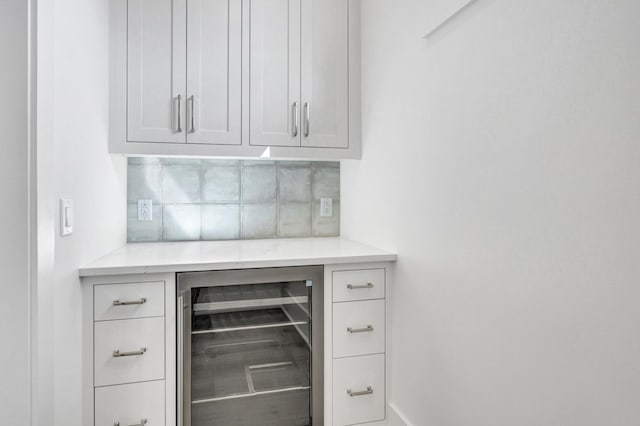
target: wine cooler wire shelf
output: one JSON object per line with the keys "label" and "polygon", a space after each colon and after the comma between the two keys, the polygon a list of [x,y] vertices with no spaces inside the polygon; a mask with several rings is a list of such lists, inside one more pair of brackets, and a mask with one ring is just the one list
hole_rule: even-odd
{"label": "wine cooler wire shelf", "polygon": [[[295,352],[306,346],[305,351],[310,349],[307,336],[300,332],[300,326],[308,326],[308,321],[294,321],[283,307],[276,309],[249,310],[231,313],[222,313],[210,315],[208,321],[203,317],[198,318],[192,333],[194,339],[205,339],[211,343],[199,345],[202,351],[199,356],[211,356],[211,351],[247,347],[252,347],[252,351],[259,353],[267,348],[270,352],[268,357],[261,355],[259,359],[279,360],[275,362],[260,362],[242,366],[240,357],[232,357],[226,372],[236,371],[231,376],[237,391],[240,386],[247,391],[230,393],[225,392],[219,395],[199,395],[191,401],[192,405],[211,403],[215,402],[296,392],[310,391],[308,372],[303,372],[304,366],[297,365]],[[303,340],[302,346],[293,349],[294,353],[284,349],[273,349],[277,339],[259,339],[248,341],[225,342],[220,344],[213,343],[220,340],[216,336],[236,335],[261,329],[278,334],[280,340],[285,336],[281,333]],[[291,332],[289,327],[295,327],[296,331]],[[196,367],[192,373],[198,374]],[[211,324],[222,325],[215,327]],[[237,381],[242,381],[243,386]]]}

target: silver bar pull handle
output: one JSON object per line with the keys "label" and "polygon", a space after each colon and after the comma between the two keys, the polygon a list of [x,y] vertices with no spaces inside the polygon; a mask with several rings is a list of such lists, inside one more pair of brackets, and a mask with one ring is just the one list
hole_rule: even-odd
{"label": "silver bar pull handle", "polygon": [[112,354],[113,358],[136,356],[144,355],[147,351],[146,347],[142,347],[139,351],[124,352],[120,352],[120,350],[114,350]]}
{"label": "silver bar pull handle", "polygon": [[[141,419],[140,423],[133,425],[128,425],[131,426],[143,426],[147,425],[148,421],[147,419]],[[114,423],[114,426],[120,426],[120,421],[119,423],[118,421]]]}
{"label": "silver bar pull handle", "polygon": [[298,135],[299,120],[298,107],[298,103],[294,102],[292,106],[292,137],[297,137]]}
{"label": "silver bar pull handle", "polygon": [[196,132],[195,123],[195,96],[193,95],[189,97],[190,109],[190,128],[189,132],[191,133],[195,133]]}
{"label": "silver bar pull handle", "polygon": [[370,282],[363,285],[358,285],[348,284],[347,287],[349,290],[364,289],[369,289],[374,287],[374,285]]}
{"label": "silver bar pull handle", "polygon": [[183,426],[184,418],[184,370],[183,372],[184,342],[184,296],[179,296],[177,299],[177,346],[177,381],[178,393],[177,416],[177,426]]}
{"label": "silver bar pull handle", "polygon": [[180,93],[177,97],[177,104],[178,102],[177,111],[177,127],[176,132],[178,133],[182,133],[181,114],[182,95]]}
{"label": "silver bar pull handle", "polygon": [[307,102],[304,104],[305,124],[305,128],[304,135],[305,137],[309,137],[310,133],[310,104],[311,103]]}
{"label": "silver bar pull handle", "polygon": [[361,396],[373,394],[374,392],[372,387],[371,386],[367,386],[367,389],[363,391],[357,391],[355,392],[350,389],[347,390],[347,392],[351,398],[352,397]]}
{"label": "silver bar pull handle", "polygon": [[138,305],[142,305],[146,303],[148,299],[144,298],[142,298],[138,300],[126,301],[121,301],[117,299],[113,301],[113,306],[119,306]]}
{"label": "silver bar pull handle", "polygon": [[374,331],[374,327],[372,325],[368,325],[368,326],[364,328],[356,329],[349,327],[347,328],[347,332],[351,334],[359,333],[372,332]]}
{"label": "silver bar pull handle", "polygon": [[[140,423],[139,423],[132,425],[128,425],[131,426],[143,426],[147,425],[148,421],[147,419],[141,419]],[[114,426],[120,426],[120,422],[116,421],[114,424]]]}

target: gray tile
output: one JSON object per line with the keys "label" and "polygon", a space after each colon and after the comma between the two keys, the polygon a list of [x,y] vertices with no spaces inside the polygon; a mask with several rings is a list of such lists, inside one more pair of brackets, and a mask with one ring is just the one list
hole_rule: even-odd
{"label": "gray tile", "polygon": [[316,167],[315,164],[312,168],[312,186],[313,200],[318,201],[324,197],[332,198],[335,200],[339,200],[340,196],[340,169],[333,167]]}
{"label": "gray tile", "polygon": [[221,160],[215,159],[217,160],[202,160],[202,165],[205,166],[240,166],[242,161],[238,160]]}
{"label": "gray tile", "polygon": [[162,205],[158,204],[153,206],[153,221],[138,221],[137,216],[138,211],[137,204],[127,204],[127,238],[128,242],[153,242],[162,240]]}
{"label": "gray tile", "polygon": [[246,167],[257,166],[275,165],[277,161],[271,160],[246,160],[242,161],[242,166]]}
{"label": "gray tile", "polygon": [[276,203],[271,204],[250,204],[242,205],[242,225],[241,238],[245,239],[266,238],[276,238]]}
{"label": "gray tile", "polygon": [[161,163],[161,159],[156,157],[128,157],[128,164],[130,165],[135,164],[139,165],[146,164],[160,165]]}
{"label": "gray tile", "polygon": [[339,168],[340,166],[340,162],[338,161],[316,161],[312,163],[314,164],[313,165],[317,167],[324,167]]}
{"label": "gray tile", "polygon": [[200,182],[200,174],[201,168],[200,161],[188,164],[164,164],[162,167],[162,191],[163,203],[168,204],[183,203],[187,204],[192,203],[199,203],[201,199]]}
{"label": "gray tile", "polygon": [[240,171],[239,162],[221,162],[205,161],[202,166],[202,202],[236,202],[240,200]]}
{"label": "gray tile", "polygon": [[173,165],[194,166],[198,166],[201,164],[202,160],[198,159],[188,158],[163,158],[160,160],[163,165]]}
{"label": "gray tile", "polygon": [[286,167],[280,166],[278,170],[279,178],[279,191],[278,198],[279,202],[307,202],[311,201],[311,167]]}
{"label": "gray tile", "polygon": [[299,203],[297,204],[282,204],[279,206],[278,225],[278,237],[311,237],[311,203]]}
{"label": "gray tile", "polygon": [[201,238],[204,240],[217,240],[240,239],[240,204],[208,204],[202,206],[202,227]]}
{"label": "gray tile", "polygon": [[315,237],[332,237],[340,235],[340,202],[335,200],[333,202],[333,216],[329,217],[320,217],[320,202],[313,202],[312,221],[312,235]]}
{"label": "gray tile", "polygon": [[284,161],[279,161],[277,162],[280,167],[284,167],[303,166],[309,166],[313,163],[310,161],[293,161],[288,160]]}
{"label": "gray tile", "polygon": [[163,240],[168,241],[174,241],[197,240],[201,239],[201,206],[194,204],[172,204],[163,206]]}
{"label": "gray tile", "polygon": [[140,199],[151,199],[155,203],[162,203],[161,178],[161,165],[155,165],[129,164],[127,170],[127,199],[129,203],[136,203]]}
{"label": "gray tile", "polygon": [[276,169],[275,165],[263,166],[243,167],[241,180],[242,184],[242,201],[249,203],[267,203],[274,202],[276,197]]}

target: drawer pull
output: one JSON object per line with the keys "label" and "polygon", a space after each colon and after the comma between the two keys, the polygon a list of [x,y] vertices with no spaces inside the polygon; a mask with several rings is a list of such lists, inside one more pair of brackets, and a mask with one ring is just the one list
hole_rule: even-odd
{"label": "drawer pull", "polygon": [[114,359],[115,358],[123,357],[136,356],[144,355],[146,351],[146,347],[142,347],[139,351],[123,352],[118,351],[120,350],[114,350],[112,355]]}
{"label": "drawer pull", "polygon": [[364,289],[370,289],[374,287],[374,285],[370,282],[363,285],[356,285],[348,284],[347,287],[349,290]]}
{"label": "drawer pull", "polygon": [[[128,425],[131,426],[145,426],[148,422],[148,420],[146,419],[141,419],[140,423],[133,425]],[[115,421],[114,426],[120,426],[120,422],[116,422]]]}
{"label": "drawer pull", "polygon": [[373,389],[371,386],[367,386],[367,389],[363,391],[359,391],[355,392],[350,389],[347,390],[347,394],[348,393],[350,397],[361,396],[373,394]]}
{"label": "drawer pull", "polygon": [[138,305],[146,304],[147,300],[146,298],[142,298],[138,300],[128,301],[113,300],[113,306],[119,306]]}
{"label": "drawer pull", "polygon": [[369,325],[365,328],[356,329],[349,327],[347,328],[347,332],[352,334],[357,333],[372,332],[374,331],[374,327],[371,325]]}

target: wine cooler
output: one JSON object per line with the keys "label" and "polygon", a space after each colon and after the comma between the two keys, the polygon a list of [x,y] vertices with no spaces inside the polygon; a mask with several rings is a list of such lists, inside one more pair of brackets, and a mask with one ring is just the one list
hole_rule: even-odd
{"label": "wine cooler", "polygon": [[178,274],[177,320],[178,332],[178,426],[323,426],[323,267],[291,267],[184,273]]}

